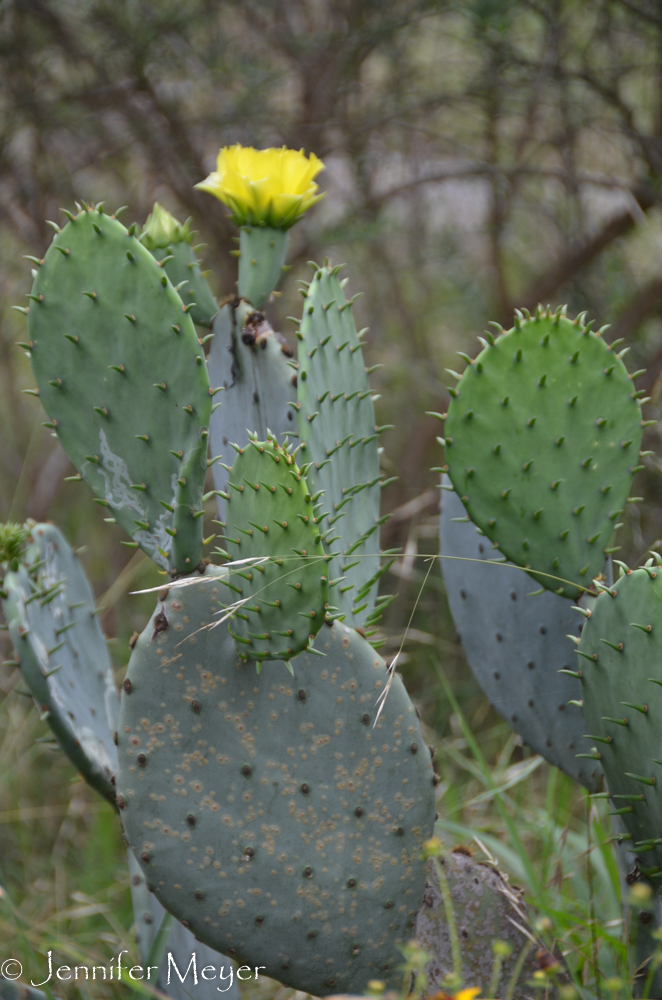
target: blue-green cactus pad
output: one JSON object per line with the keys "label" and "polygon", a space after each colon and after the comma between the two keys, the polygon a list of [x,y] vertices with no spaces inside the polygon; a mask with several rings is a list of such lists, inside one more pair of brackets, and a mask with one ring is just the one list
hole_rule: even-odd
{"label": "blue-green cactus pad", "polygon": [[[290,367],[292,352],[282,337],[274,332],[264,315],[245,302],[225,304],[213,322],[213,337],[208,361],[210,381],[213,387],[224,387],[214,400],[220,404],[212,415],[210,427],[211,445],[214,456],[222,456],[226,466],[232,463],[234,454],[230,447],[230,441],[243,446],[249,441],[249,433],[256,433],[260,440],[265,440],[270,430],[282,444],[285,434],[296,432],[296,414],[290,403],[296,401],[296,371]],[[215,490],[227,491],[227,470],[221,462],[216,462],[213,468]],[[219,497],[219,517],[225,519],[225,502]]]}
{"label": "blue-green cactus pad", "polygon": [[153,255],[114,218],[94,210],[82,211],[56,235],[35,277],[28,317],[32,364],[42,401],[62,445],[81,474],[122,527],[158,563],[182,571],[191,570],[201,559],[202,520],[195,517],[202,508],[211,399],[203,350],[184,304]]}
{"label": "blue-green cactus pad", "polygon": [[298,384],[298,425],[303,461],[312,464],[307,474],[312,490],[325,490],[325,503],[338,541],[334,546],[342,553],[332,564],[332,578],[345,577],[338,589],[338,603],[348,614],[348,624],[361,627],[374,610],[379,572],[379,514],[381,494],[377,430],[373,402],[351,305],[346,299],[335,269],[324,266],[316,270],[305,297],[300,330]]}
{"label": "blue-green cactus pad", "polygon": [[492,705],[533,750],[594,792],[601,788],[602,770],[598,761],[576,757],[578,753],[590,751],[582,709],[576,704],[581,698],[580,680],[559,670],[577,671],[575,647],[568,635],[580,636],[582,617],[573,610],[572,602],[548,591],[532,596],[533,585],[529,576],[511,565],[495,565],[504,558],[486,537],[478,534],[456,493],[445,490],[442,494],[440,545],[442,571],[450,609],[471,670]]}
{"label": "blue-green cactus pad", "polygon": [[314,995],[362,991],[372,978],[399,988],[400,943],[410,939],[426,881],[420,847],[431,834],[434,820],[433,772],[416,713],[397,674],[375,729],[375,702],[390,677],[382,660],[359,634],[339,623],[325,628],[317,643],[327,658],[305,654],[292,661],[293,675],[276,662],[260,673],[238,659],[226,628],[207,631],[202,627],[214,620],[226,595],[212,576],[171,590],[136,644],[129,666],[120,717],[118,789],[124,830],[158,899],[205,943],[245,963],[264,966],[265,974]]}
{"label": "blue-green cactus pad", "polygon": [[621,812],[621,820],[633,840],[629,847],[637,853],[642,871],[662,872],[662,797],[659,790],[662,779],[662,750],[659,725],[662,713],[662,567],[646,567],[622,576],[610,590],[599,596],[583,629],[577,660],[582,674],[583,705],[588,733],[602,764],[614,807]]}
{"label": "blue-green cactus pad", "polygon": [[[8,595],[3,604],[16,656],[24,678],[40,711],[44,715],[63,750],[89,783],[105,798],[115,802],[115,789],[111,780],[117,769],[117,754],[113,735],[117,730],[118,699],[106,643],[97,619],[93,594],[82,567],[62,534],[52,524],[36,524],[32,527],[23,565],[5,576],[4,588]],[[40,567],[31,572],[30,566]]]}
{"label": "blue-green cactus pad", "polygon": [[560,313],[540,313],[497,337],[466,367],[449,406],[445,432],[449,475],[472,520],[515,564],[539,571],[533,578],[545,587],[574,599],[600,571],[618,518],[627,497],[641,442],[641,408],[623,362],[600,337]]}

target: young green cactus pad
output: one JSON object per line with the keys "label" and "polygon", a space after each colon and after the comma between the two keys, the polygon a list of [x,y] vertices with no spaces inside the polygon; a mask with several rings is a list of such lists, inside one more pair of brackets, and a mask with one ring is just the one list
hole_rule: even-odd
{"label": "young green cactus pad", "polygon": [[360,991],[374,977],[399,987],[400,943],[409,939],[426,882],[420,848],[431,833],[434,820],[433,771],[414,709],[397,674],[376,727],[375,699],[390,677],[382,660],[360,635],[337,622],[325,628],[318,644],[326,659],[305,654],[292,661],[293,676],[276,663],[259,675],[237,657],[227,629],[199,630],[221,610],[223,569],[207,567],[207,577],[171,589],[134,647],[123,692],[119,734],[118,800],[125,832],[158,899],[204,942],[243,962],[264,967],[264,973],[315,995]]}
{"label": "young green cactus pad", "polygon": [[[213,324],[213,337],[208,362],[211,382],[216,387],[224,387],[219,396],[220,405],[212,415],[210,428],[212,453],[223,457],[226,464],[230,464],[230,441],[243,446],[249,441],[248,432],[255,432],[260,440],[265,440],[270,430],[281,442],[287,433],[296,433],[296,414],[290,403],[296,401],[296,366],[291,360],[292,352],[282,337],[274,332],[262,313],[255,311],[246,301],[224,304]],[[227,492],[227,466],[217,462],[213,467],[215,490]],[[221,520],[225,520],[225,502],[219,498],[219,513]]]}
{"label": "young green cactus pad", "polygon": [[65,450],[110,514],[157,563],[180,572],[191,571],[201,559],[202,499],[206,469],[207,436],[211,399],[204,356],[187,308],[152,255],[116,219],[90,208],[79,213],[55,237],[35,277],[28,317],[32,364],[42,402]]}
{"label": "young green cactus pad", "polygon": [[184,304],[191,306],[189,314],[194,323],[210,329],[214,317],[218,311],[219,307],[200,268],[200,264],[189,242],[184,241],[171,244],[165,249],[157,248],[151,251],[155,259],[163,262],[163,268],[173,285],[177,290]]}
{"label": "young green cactus pad", "polygon": [[341,555],[333,562],[332,577],[344,576],[338,600],[347,612],[349,625],[362,626],[373,613],[379,575],[379,512],[381,491],[378,448],[379,429],[375,425],[374,406],[350,303],[346,300],[335,268],[317,268],[307,291],[299,333],[298,424],[303,460],[312,463],[307,474],[312,490],[324,489],[326,508],[330,513],[329,523],[335,530]]}
{"label": "young green cactus pad", "polygon": [[94,597],[84,572],[70,547],[57,528],[49,524],[35,524],[31,529],[23,564],[6,575],[3,586],[6,594],[3,605],[15,651],[25,682],[63,750],[93,788],[111,802],[115,802],[115,789],[111,779],[117,769],[117,753],[113,738],[117,728],[118,701],[107,647],[96,616]]}
{"label": "young green cactus pad", "polygon": [[[482,996],[506,996],[519,1000],[530,995],[527,985],[536,967],[536,951],[530,939],[517,928],[529,926],[523,896],[494,865],[475,861],[466,848],[456,848],[427,862],[425,895],[416,921],[416,939],[433,957],[426,969],[428,976],[427,996],[445,988],[444,977],[453,973],[453,935],[459,944],[462,963],[462,975],[465,985],[479,988]],[[440,877],[446,881],[443,888],[452,901],[455,934],[451,935]],[[495,965],[495,954],[490,946],[496,941],[503,943],[500,967]]]}
{"label": "young green cactus pad", "polygon": [[662,798],[658,790],[662,756],[657,721],[662,715],[662,628],[659,623],[662,604],[662,569],[648,565],[625,575],[599,596],[584,626],[578,652],[587,732],[604,769],[612,802],[632,840],[631,847],[640,859],[640,872],[653,878],[662,872]]}
{"label": "young green cactus pad", "polygon": [[256,309],[261,309],[277,285],[282,275],[288,240],[288,231],[270,226],[251,226],[245,225],[241,227],[238,276],[238,296],[251,304]]}
{"label": "young green cactus pad", "polygon": [[10,569],[16,571],[18,568],[23,549],[29,532],[25,526],[10,522],[5,524],[0,524],[0,565],[4,564]]}
{"label": "young green cactus pad", "polygon": [[569,600],[548,591],[531,597],[532,585],[529,575],[510,565],[493,565],[504,559],[489,540],[476,531],[456,493],[450,491],[448,477],[444,477],[440,536],[441,566],[451,612],[472,672],[495,709],[534,751],[594,792],[599,790],[603,773],[598,761],[576,757],[591,750],[591,743],[584,738],[586,724],[578,702],[581,696],[574,646],[567,633],[579,637],[581,620]]}
{"label": "young green cactus pad", "polygon": [[323,499],[309,493],[307,484],[291,453],[273,438],[262,443],[251,439],[246,447],[238,450],[228,481],[227,543],[232,543],[238,561],[255,560],[234,569],[227,582],[236,610],[229,629],[242,660],[289,659],[308,647],[328,616],[328,560],[323,545]]}
{"label": "young green cactus pad", "polygon": [[513,563],[540,571],[533,576],[540,585],[574,599],[600,571],[639,460],[641,410],[637,393],[620,357],[579,318],[571,322],[560,309],[553,313],[538,310],[534,317],[517,318],[514,328],[490,341],[474,361],[470,362],[453,392],[444,431],[449,475],[471,518]]}
{"label": "young green cactus pad", "polygon": [[182,225],[169,212],[156,202],[139,239],[162,265],[169,279],[180,295],[184,303],[190,306],[190,315],[194,323],[207,327],[211,326],[212,321],[218,310],[218,306],[200,269],[199,262],[191,245],[194,234],[190,232],[188,220]]}

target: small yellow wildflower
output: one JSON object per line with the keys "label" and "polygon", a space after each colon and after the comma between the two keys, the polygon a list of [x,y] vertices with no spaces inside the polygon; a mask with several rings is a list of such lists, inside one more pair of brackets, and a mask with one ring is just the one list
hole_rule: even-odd
{"label": "small yellow wildflower", "polygon": [[217,160],[217,170],[195,186],[214,195],[228,206],[237,225],[252,225],[261,224],[287,230],[298,221],[309,208],[325,195],[317,194],[318,186],[313,179],[325,166],[313,152],[308,158],[303,151],[271,148],[260,150],[236,144],[220,149]]}
{"label": "small yellow wildflower", "polygon": [[435,994],[430,1000],[474,1000],[481,991],[479,988],[468,988],[461,990],[457,993],[451,995],[444,992]]}

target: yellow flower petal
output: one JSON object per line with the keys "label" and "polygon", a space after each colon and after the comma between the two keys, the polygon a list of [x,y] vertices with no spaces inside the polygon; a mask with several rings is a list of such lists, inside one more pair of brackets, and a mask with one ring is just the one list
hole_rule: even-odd
{"label": "yellow flower petal", "polygon": [[481,992],[479,988],[467,988],[469,989],[464,989],[455,995],[455,1000],[473,1000]]}
{"label": "yellow flower petal", "polygon": [[324,167],[323,162],[312,153],[308,158],[302,150],[296,151],[285,148],[258,150],[237,144],[220,150],[217,159],[217,170],[211,173],[207,179],[195,185],[199,189],[211,193],[229,207],[237,224],[264,224],[279,228],[289,228],[311,207],[325,195],[319,193],[314,178]]}

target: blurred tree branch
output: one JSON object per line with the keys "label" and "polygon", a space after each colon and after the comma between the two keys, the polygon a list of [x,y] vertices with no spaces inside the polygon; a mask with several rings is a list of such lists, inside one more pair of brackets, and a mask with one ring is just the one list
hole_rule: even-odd
{"label": "blurred tree branch", "polygon": [[[219,295],[232,290],[235,272],[228,256],[233,232],[224,206],[192,187],[211,169],[218,146],[232,142],[303,146],[326,158],[329,199],[292,233],[291,257],[296,268],[332,250],[360,268],[364,317],[391,364],[379,387],[393,409],[423,408],[422,397],[434,405],[444,394],[439,375],[452,348],[495,316],[508,325],[514,307],[568,300],[570,310],[589,309],[634,342],[662,310],[655,256],[636,249],[657,232],[662,194],[662,16],[652,0],[597,0],[573,7],[562,0],[474,0],[458,5],[448,0],[404,0],[393,6],[377,0],[183,0],[14,0],[0,6],[0,253],[4,265],[3,296],[8,303],[29,289],[15,262],[23,253],[42,255],[51,236],[44,218],[56,218],[59,204],[105,199],[110,208],[126,201],[131,218],[144,219],[156,197],[201,228]],[[28,374],[22,359],[7,348],[6,427],[13,427],[0,482],[0,500],[5,506],[37,409],[17,394]],[[388,449],[406,476],[400,492],[425,486],[433,437],[423,420],[415,449],[393,435]],[[269,307],[279,324],[294,301],[288,290],[283,301]],[[662,331],[638,352],[656,359]],[[16,319],[4,314],[5,341],[17,331]]]}

